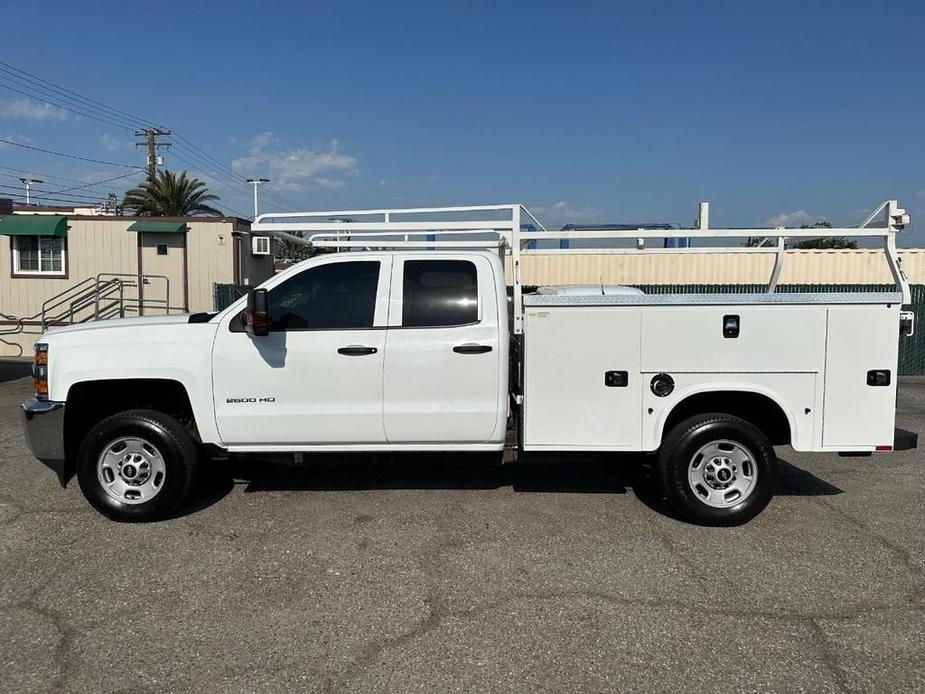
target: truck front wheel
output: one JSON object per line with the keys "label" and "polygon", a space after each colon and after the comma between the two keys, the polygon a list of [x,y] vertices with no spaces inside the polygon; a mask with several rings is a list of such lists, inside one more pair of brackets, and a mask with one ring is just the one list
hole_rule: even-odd
{"label": "truck front wheel", "polygon": [[695,416],[681,422],[668,433],[659,452],[659,469],[662,488],[671,506],[688,520],[705,525],[737,525],[748,521],[762,511],[772,498],[777,476],[777,459],[770,441],[761,431],[748,422],[732,415],[715,413]]}
{"label": "truck front wheel", "polygon": [[154,410],[130,410],[106,418],[91,429],[80,446],[77,464],[77,476],[81,490],[92,506],[111,519],[123,521],[146,521],[162,519],[175,511],[188,495],[192,485],[197,459],[197,447],[187,430],[174,418]]}

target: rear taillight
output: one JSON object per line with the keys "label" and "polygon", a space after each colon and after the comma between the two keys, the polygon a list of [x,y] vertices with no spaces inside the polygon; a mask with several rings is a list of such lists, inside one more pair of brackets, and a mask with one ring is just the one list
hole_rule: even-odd
{"label": "rear taillight", "polygon": [[44,401],[48,399],[49,392],[48,385],[48,345],[44,343],[37,343],[35,346],[35,356],[33,368],[34,388],[35,399]]}

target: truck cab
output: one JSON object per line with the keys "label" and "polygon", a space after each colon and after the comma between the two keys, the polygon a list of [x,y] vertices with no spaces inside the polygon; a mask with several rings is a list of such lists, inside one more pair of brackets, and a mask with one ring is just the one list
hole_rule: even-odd
{"label": "truck cab", "polygon": [[294,451],[318,446],[365,451],[384,447],[412,450],[435,446],[479,450],[498,450],[503,446],[507,420],[508,322],[503,270],[496,253],[479,252],[371,253],[329,254],[301,263],[265,285],[268,322],[265,335],[255,335],[242,321],[243,302],[216,317],[216,334],[212,349],[213,393],[217,433],[220,444],[232,451]]}

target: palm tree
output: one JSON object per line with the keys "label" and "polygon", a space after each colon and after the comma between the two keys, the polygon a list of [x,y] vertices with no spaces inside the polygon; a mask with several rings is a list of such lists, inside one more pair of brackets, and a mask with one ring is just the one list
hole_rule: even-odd
{"label": "palm tree", "polygon": [[165,170],[157,173],[155,177],[127,191],[124,197],[122,206],[139,216],[224,216],[223,212],[206,203],[219,200],[219,196],[209,193],[204,182],[195,178],[189,179],[185,170],[177,174]]}

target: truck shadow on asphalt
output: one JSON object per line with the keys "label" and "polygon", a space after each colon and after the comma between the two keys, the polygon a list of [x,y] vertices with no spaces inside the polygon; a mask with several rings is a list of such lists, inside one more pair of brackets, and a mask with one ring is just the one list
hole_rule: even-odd
{"label": "truck shadow on asphalt", "polygon": [[0,361],[0,383],[27,377],[32,375],[32,367],[31,363],[16,361]]}
{"label": "truck shadow on asphalt", "polygon": [[[245,493],[286,491],[317,492],[360,490],[469,490],[509,488],[520,493],[624,494],[631,492],[643,503],[663,515],[678,518],[661,495],[652,456],[631,455],[578,457],[574,455],[527,457],[515,463],[501,464],[496,456],[443,454],[435,464],[432,454],[378,454],[349,455],[319,454],[305,457],[301,463],[258,457],[251,457],[211,462],[193,502],[180,515],[192,513],[218,502],[237,485],[243,485]],[[841,489],[780,458],[777,496],[828,496],[842,493]]]}

